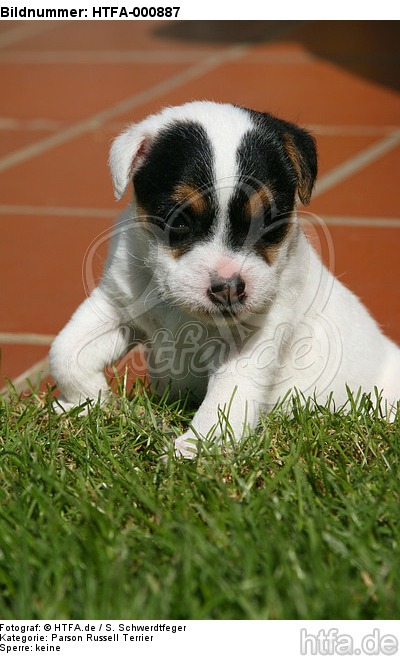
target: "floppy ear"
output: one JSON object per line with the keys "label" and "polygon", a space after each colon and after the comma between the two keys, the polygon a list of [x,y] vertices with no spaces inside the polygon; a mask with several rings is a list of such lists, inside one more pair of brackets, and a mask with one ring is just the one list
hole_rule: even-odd
{"label": "floppy ear", "polygon": [[309,204],[312,191],[317,174],[317,154],[315,140],[307,131],[290,123],[285,123],[285,128],[283,134],[284,147],[295,172],[297,179],[297,191],[300,201],[304,204]]}
{"label": "floppy ear", "polygon": [[131,126],[122,133],[113,141],[110,152],[109,161],[113,183],[115,196],[119,201],[124,195],[128,185],[133,176],[145,159],[150,147],[151,137],[148,130],[146,130],[146,121]]}

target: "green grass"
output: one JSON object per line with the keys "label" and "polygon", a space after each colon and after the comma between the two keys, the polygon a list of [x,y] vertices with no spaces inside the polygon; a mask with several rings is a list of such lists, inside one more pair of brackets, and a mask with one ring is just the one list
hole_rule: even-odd
{"label": "green grass", "polygon": [[380,419],[365,396],[350,404],[348,414],[323,408],[312,410],[293,401],[293,417],[287,419],[278,411],[264,420],[259,430],[238,446],[224,448],[220,454],[206,453],[195,462],[170,461],[166,467],[159,462],[165,439],[183,430],[190,417],[182,404],[168,405],[164,399],[157,403],[138,387],[133,401],[122,397],[119,406],[104,410],[94,407],[85,418],[74,413],[59,418],[52,410],[50,393],[0,402],[0,616],[4,619],[98,618],[183,619],[388,619],[400,616],[400,566],[399,491],[400,417],[391,425]]}

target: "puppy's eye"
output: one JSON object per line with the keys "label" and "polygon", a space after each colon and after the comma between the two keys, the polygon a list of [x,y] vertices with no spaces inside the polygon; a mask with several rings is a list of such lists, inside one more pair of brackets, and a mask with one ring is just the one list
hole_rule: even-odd
{"label": "puppy's eye", "polygon": [[187,212],[178,211],[167,219],[165,227],[165,237],[168,242],[169,240],[169,245],[174,246],[187,242],[193,237],[193,220]]}
{"label": "puppy's eye", "polygon": [[167,221],[167,225],[170,230],[184,234],[190,233],[192,228],[191,221],[190,217],[186,214],[182,212],[177,212]]}
{"label": "puppy's eye", "polygon": [[266,206],[259,207],[257,212],[253,214],[252,219],[252,224],[257,231],[262,232],[270,228],[273,223],[274,219],[274,212],[270,205]]}
{"label": "puppy's eye", "polygon": [[264,193],[255,191],[247,201],[245,207],[245,211],[255,228],[256,225],[258,230],[263,230],[271,225],[274,217],[274,203],[272,199],[266,197]]}

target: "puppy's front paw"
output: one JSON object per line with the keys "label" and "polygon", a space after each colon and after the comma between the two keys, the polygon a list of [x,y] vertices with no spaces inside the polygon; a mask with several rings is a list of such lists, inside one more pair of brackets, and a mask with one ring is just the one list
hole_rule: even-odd
{"label": "puppy's front paw", "polygon": [[185,433],[176,439],[169,449],[164,452],[160,459],[165,466],[167,464],[172,455],[179,459],[193,459],[197,454],[197,449],[198,439],[194,433],[190,430]]}
{"label": "puppy's front paw", "polygon": [[78,404],[66,401],[63,397],[58,398],[53,401],[53,408],[56,414],[60,415],[65,414],[77,408],[81,408],[78,414],[83,416],[88,414],[89,403],[87,402],[80,404]]}
{"label": "puppy's front paw", "polygon": [[193,431],[189,430],[181,436],[176,439],[174,445],[174,452],[176,457],[178,458],[193,459],[197,454],[198,439]]}

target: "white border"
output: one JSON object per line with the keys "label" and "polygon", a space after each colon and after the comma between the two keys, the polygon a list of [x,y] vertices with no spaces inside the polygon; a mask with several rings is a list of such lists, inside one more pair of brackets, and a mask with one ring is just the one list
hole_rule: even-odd
{"label": "white border", "polygon": [[[126,20],[130,21],[141,20],[160,20],[159,15],[153,18],[148,14],[137,18],[127,15],[134,7],[148,9],[152,7],[179,7],[179,12],[174,12],[172,17],[162,17],[170,20],[295,20],[398,20],[400,16],[399,5],[391,0],[382,0],[378,3],[372,2],[360,4],[355,1],[338,0],[334,3],[323,3],[318,0],[287,0],[283,3],[254,0],[225,3],[212,0],[202,0],[198,2],[191,0],[128,0],[124,2],[103,1],[89,2],[82,0],[2,0],[0,8],[4,8],[2,20],[46,20],[46,18],[32,17],[24,13],[24,9],[65,9],[74,10],[78,13],[57,20]],[[7,7],[10,11],[8,15],[4,12]],[[47,20],[55,19],[50,16]]]}
{"label": "white border", "polygon": [[225,621],[107,620],[89,620],[71,621],[63,620],[35,621],[1,620],[0,625],[0,647],[4,653],[15,654],[14,648],[35,653],[39,651],[58,653],[63,656],[79,656],[92,649],[99,655],[113,653],[123,656],[139,653],[151,656],[170,652],[177,656],[202,656],[206,653],[242,656],[250,651],[259,654],[287,654],[293,656],[315,654],[353,654],[357,656],[374,655],[394,656],[399,653],[400,621],[343,621],[337,620],[293,621],[287,620]]}

